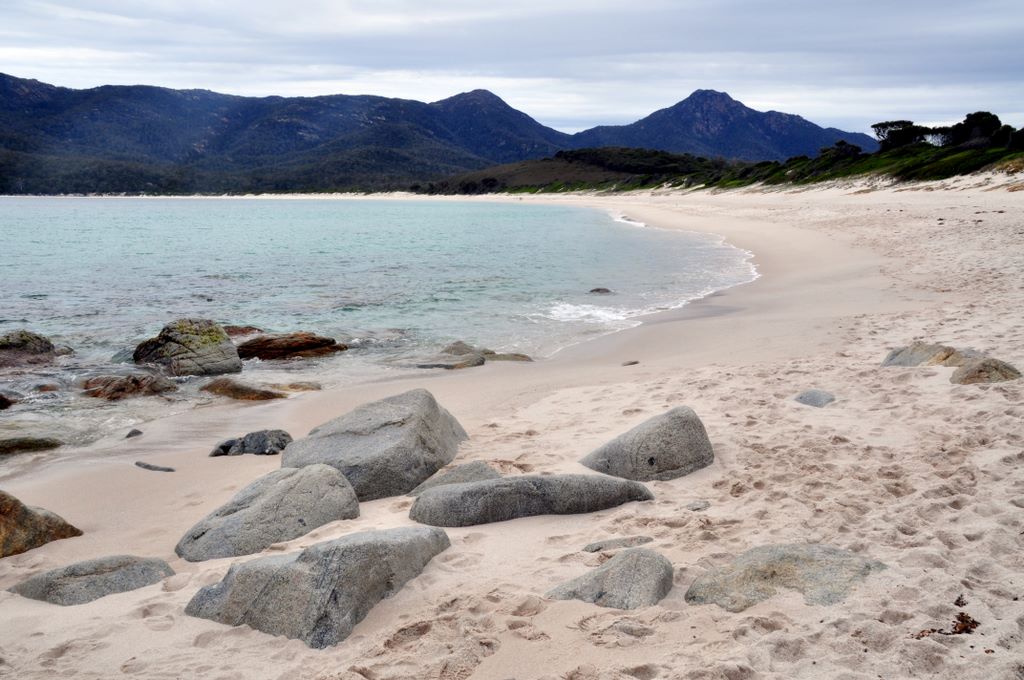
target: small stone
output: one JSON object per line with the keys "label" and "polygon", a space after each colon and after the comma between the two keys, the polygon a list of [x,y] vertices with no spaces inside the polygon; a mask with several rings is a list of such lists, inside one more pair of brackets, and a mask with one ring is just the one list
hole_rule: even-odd
{"label": "small stone", "polygon": [[652,542],[653,538],[646,536],[633,536],[629,537],[614,538],[588,544],[582,550],[586,552],[599,552],[634,547]]}
{"label": "small stone", "polygon": [[434,369],[457,370],[468,368],[476,367],[484,365],[486,360],[482,354],[467,355],[464,359],[448,361],[441,361],[429,363],[417,364],[417,368],[426,369]]}
{"label": "small stone", "polygon": [[589,293],[594,294],[599,294],[603,295],[610,294],[613,292],[611,290],[605,287],[596,287],[589,290]]}
{"label": "small stone", "polygon": [[125,439],[135,438],[144,434],[141,430],[132,428],[126,435]]}
{"label": "small stone", "polygon": [[819,389],[809,389],[800,393],[794,398],[797,402],[811,407],[822,408],[835,401],[835,396],[831,393],[827,391]]}
{"label": "small stone", "polygon": [[638,360],[630,360],[622,363],[621,365],[624,367],[632,366],[637,365],[640,363]]}
{"label": "small stone", "polygon": [[695,512],[700,512],[706,510],[710,507],[710,503],[706,500],[697,500],[690,503],[685,506],[688,510]]}
{"label": "small stone", "polygon": [[280,454],[293,440],[290,434],[282,430],[262,430],[249,433],[240,437],[226,440],[218,444],[209,455],[210,457],[244,455],[242,454],[271,455]]}
{"label": "small stone", "polygon": [[655,551],[643,548],[630,548],[619,553],[599,567],[584,575],[557,587],[547,593],[547,597],[560,600],[575,599],[605,607],[629,610],[654,605],[666,596],[673,586],[674,568],[669,560]]}
{"label": "small stone", "polygon": [[0,394],[0,410],[4,410],[9,408],[16,402],[13,400],[2,394]]}
{"label": "small stone", "polygon": [[161,559],[148,559],[127,555],[117,555],[80,562],[37,575],[9,589],[13,593],[29,598],[63,606],[69,606],[87,603],[111,594],[131,591],[157,583],[174,574],[173,569]]}
{"label": "small stone", "polygon": [[161,466],[140,461],[136,461],[134,465],[142,469],[151,471],[164,472],[175,472],[175,468],[171,467]]}

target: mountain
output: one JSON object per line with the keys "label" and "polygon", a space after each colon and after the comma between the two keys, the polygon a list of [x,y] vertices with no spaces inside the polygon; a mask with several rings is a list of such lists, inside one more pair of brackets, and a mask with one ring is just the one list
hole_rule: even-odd
{"label": "mountain", "polygon": [[762,112],[751,109],[724,93],[711,90],[697,90],[681,102],[656,112],[632,124],[620,126],[599,126],[574,135],[573,148],[618,147],[645,148],[671,152],[752,161],[781,160],[800,155],[814,156],[823,148],[842,140],[873,152],[877,147],[876,140],[862,133],[849,133],[833,128],[822,128],[796,115],[772,111]]}
{"label": "mountain", "polygon": [[105,86],[78,91],[0,74],[0,193],[141,192],[171,193],[404,188],[413,182],[437,179],[498,164],[548,157],[561,150],[597,146],[636,146],[733,158],[776,159],[798,154],[813,154],[841,138],[873,149],[870,137],[821,128],[795,115],[756,112],[720,93],[699,90],[681,103],[627,126],[602,126],[572,136],[544,126],[485,90],[475,90],[432,103],[373,96],[336,95],[312,97],[241,97],[200,90],[176,90],[147,86]]}

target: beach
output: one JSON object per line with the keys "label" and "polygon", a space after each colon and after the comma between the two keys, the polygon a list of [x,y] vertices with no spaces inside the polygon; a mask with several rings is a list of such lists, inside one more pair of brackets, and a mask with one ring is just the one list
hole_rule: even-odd
{"label": "beach", "polygon": [[[474,678],[617,679],[1024,678],[1024,381],[954,386],[949,367],[882,368],[887,352],[918,339],[972,349],[1024,367],[1024,190],[1020,176],[974,175],[947,182],[888,186],[863,182],[794,189],[479,198],[587,206],[612,210],[653,227],[709,232],[753,253],[759,279],[646,319],[643,325],[568,348],[541,362],[499,365],[329,389],[258,405],[214,404],[146,424],[144,437],[128,440],[110,436],[82,449],[75,459],[23,470],[2,485],[25,503],[54,511],[85,532],[0,561],[0,677],[297,679]],[[360,404],[420,387],[428,389],[470,434],[453,462],[488,461],[505,475],[585,472],[578,459],[624,431],[675,406],[688,405],[701,417],[714,447],[715,463],[683,478],[647,483],[656,500],[581,515],[543,516],[447,530],[452,545],[395,595],[375,606],[346,641],[327,649],[184,615],[184,607],[199,588],[219,581],[230,565],[250,557],[191,563],[176,557],[173,547],[188,528],[257,477],[280,466],[279,456],[206,457],[214,443],[253,430],[282,427],[296,437]],[[785,589],[740,613],[684,601],[693,580],[757,545],[822,542],[886,564],[834,605],[807,604],[800,593]],[[675,587],[655,606],[629,611],[543,597],[548,590],[601,564],[609,555],[580,551],[593,540],[649,535],[649,547],[673,562]],[[37,573],[83,559],[123,553],[166,559],[177,573],[159,584],[65,609],[11,594],[6,589]],[[410,498],[399,496],[362,503],[359,519],[334,522],[264,552],[277,555],[358,531],[409,525]],[[821,410],[796,403],[792,397],[809,387],[829,390],[837,400]],[[971,635],[920,634],[948,628],[962,610],[980,624]],[[153,473],[133,466],[137,460],[176,468],[174,473]],[[710,506],[698,512],[686,506],[703,499]]]}

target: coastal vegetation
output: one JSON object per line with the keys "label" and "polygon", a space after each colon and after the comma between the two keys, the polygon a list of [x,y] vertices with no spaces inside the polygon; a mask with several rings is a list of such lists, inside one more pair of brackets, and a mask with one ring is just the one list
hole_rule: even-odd
{"label": "coastal vegetation", "polygon": [[868,175],[887,176],[900,181],[944,179],[992,167],[1024,168],[1024,128],[1016,130],[989,112],[974,112],[954,126],[928,128],[906,120],[881,122],[872,126],[878,140],[878,150],[870,154],[858,146],[842,140],[822,149],[814,158],[802,154],[783,161],[745,162],[644,149],[615,147],[561,151],[550,158],[503,165],[459,176],[441,182],[411,187],[422,193],[469,194],[500,192],[555,192],[579,190],[630,190],[662,186],[724,188],[748,186],[760,182],[768,185],[803,184]]}

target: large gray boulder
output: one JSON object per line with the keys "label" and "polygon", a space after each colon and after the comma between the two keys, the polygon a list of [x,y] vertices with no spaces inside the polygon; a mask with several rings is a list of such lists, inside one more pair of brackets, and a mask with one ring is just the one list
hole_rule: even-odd
{"label": "large gray boulder", "polygon": [[969,359],[980,358],[981,354],[973,350],[959,350],[950,346],[932,343],[926,343],[917,341],[907,346],[892,350],[882,362],[882,367],[913,367],[925,365],[959,366]]}
{"label": "large gray boulder", "polygon": [[320,463],[334,466],[347,477],[360,500],[364,501],[407,493],[453,460],[459,444],[468,437],[458,421],[440,405],[427,390],[417,389],[361,406],[312,430],[307,438],[294,441],[285,448],[282,457],[282,467],[299,467]]}
{"label": "large gray boulder", "polygon": [[300,537],[318,527],[333,521],[358,517],[359,507],[355,494],[348,482],[336,469],[325,465],[314,465],[301,468],[283,468],[261,477],[238,492],[231,500],[202,519],[186,533],[176,546],[175,552],[189,562],[257,553],[275,543]]}
{"label": "large gray boulder", "polygon": [[575,599],[605,607],[629,610],[654,605],[666,596],[673,586],[673,565],[667,558],[652,550],[644,548],[631,548],[620,553],[589,573],[558,586],[547,593],[547,597],[559,600]]}
{"label": "large gray boulder", "polygon": [[173,375],[211,375],[240,372],[243,367],[236,348],[223,328],[214,321],[202,319],[180,319],[165,326],[157,337],[145,341],[138,345],[133,354],[133,361],[138,364],[157,364]]}
{"label": "large gray boulder", "polygon": [[54,513],[41,508],[27,506],[14,496],[0,490],[0,558],[25,552],[55,540],[80,536],[84,533]]}
{"label": "large gray boulder", "polygon": [[438,486],[496,479],[501,477],[500,473],[483,461],[472,461],[435,474],[412,490],[408,495],[413,496],[419,496],[423,491]]}
{"label": "large gray boulder", "polygon": [[420,573],[430,560],[451,545],[444,530],[424,527],[404,527],[395,529],[362,532],[313,545],[299,553],[260,558],[232,566],[221,582],[201,589],[186,606],[186,614],[234,626],[245,625],[267,633],[301,640],[313,648],[324,648],[344,640],[377,602],[392,595]]}
{"label": "large gray boulder", "polygon": [[669,480],[684,476],[711,464],[714,459],[713,449],[705,429],[697,414],[690,407],[681,406],[649,419],[599,448],[581,460],[581,464],[596,471],[615,476],[638,481]]}
{"label": "large gray boulder", "polygon": [[714,603],[731,612],[740,612],[774,595],[778,588],[787,588],[803,593],[806,603],[817,605],[831,605],[842,601],[854,586],[871,574],[886,568],[884,564],[835,547],[817,544],[783,544],[756,547],[736,557],[730,564],[710,570],[695,581],[685,595],[686,601],[695,604]]}
{"label": "large gray boulder", "polygon": [[37,575],[9,589],[10,591],[29,598],[63,606],[84,604],[111,594],[126,592],[148,586],[159,582],[175,573],[164,560],[143,558],[127,555],[114,555],[80,562]]}
{"label": "large gray boulder", "polygon": [[984,359],[972,359],[965,362],[954,371],[950,378],[950,382],[956,384],[972,384],[1002,382],[1021,378],[1021,373],[1013,365],[994,358],[986,358]]}
{"label": "large gray boulder", "polygon": [[598,475],[569,475],[517,476],[477,482],[439,486],[423,491],[410,509],[410,517],[417,522],[434,526],[457,527],[504,521],[521,517],[549,514],[577,514],[599,511],[633,501],[653,500],[651,492],[642,484]]}

